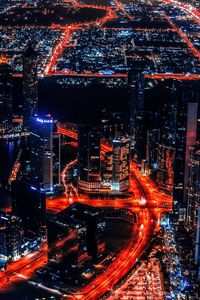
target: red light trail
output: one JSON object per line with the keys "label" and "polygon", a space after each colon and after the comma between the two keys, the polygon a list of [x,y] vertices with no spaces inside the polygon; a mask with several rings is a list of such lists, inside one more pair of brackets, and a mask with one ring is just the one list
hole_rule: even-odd
{"label": "red light trail", "polygon": [[[62,70],[60,71],[56,70],[56,66],[65,48],[72,47],[76,47],[76,44],[66,44],[69,42],[73,32],[79,29],[84,27],[88,27],[95,24],[105,30],[124,30],[126,28],[102,28],[103,25],[108,21],[114,19],[118,17],[115,12],[116,7],[118,9],[131,20],[134,18],[126,12],[123,4],[118,0],[114,0],[115,6],[106,6],[87,4],[80,4],[78,0],[66,1],[64,2],[71,2],[74,8],[92,8],[106,11],[106,15],[102,18],[98,19],[95,21],[85,22],[74,24],[67,26],[62,26],[58,24],[52,24],[50,27],[53,29],[59,29],[63,31],[62,35],[59,41],[53,50],[50,60],[45,69],[44,74],[47,76],[57,75],[68,76],[91,78],[126,78],[128,77],[127,73],[119,73],[107,75],[99,73],[84,73],[78,74],[74,71],[66,70]],[[155,80],[163,80],[167,79],[178,80],[200,80],[200,75],[198,74],[155,73],[151,74],[145,74],[145,78]],[[172,28],[162,29],[156,29],[159,31],[170,31],[177,32],[182,40],[187,44],[189,50],[192,52],[193,56],[200,60],[200,52],[197,50],[184,32],[174,24],[170,17],[165,14],[164,15],[168,21]],[[182,10],[188,13],[189,16],[195,21],[200,22],[200,12],[196,9],[190,5],[184,4],[177,1],[171,0],[162,0],[162,2],[178,7]],[[135,31],[155,31],[155,29],[143,28],[136,28]],[[22,74],[14,74],[13,77],[22,77]],[[47,26],[38,26],[41,28],[50,28]],[[12,26],[8,26],[8,28],[12,28]],[[130,30],[132,28],[128,28],[127,30]]]}
{"label": "red light trail", "polygon": [[66,45],[71,36],[71,30],[67,29],[64,32],[63,38],[61,39],[54,49],[51,57],[50,61],[45,70],[45,75],[47,75],[48,76],[53,74],[54,73],[54,69],[56,65],[58,60],[61,56],[63,52],[63,49]]}
{"label": "red light trail", "polygon": [[16,275],[20,274],[27,277],[31,277],[35,271],[37,269],[41,267],[46,263],[47,263],[47,245],[48,244],[44,243],[43,244],[40,248],[40,250],[26,256],[17,261],[9,263],[6,270],[1,272],[0,273],[0,289],[4,289],[5,288],[12,283],[16,282],[20,280],[20,277]]}
{"label": "red light trail", "polygon": [[[133,162],[131,162],[130,190],[134,196],[124,199],[119,198],[114,200],[109,198],[103,199],[91,199],[87,196],[78,196],[75,187],[74,190],[73,202],[81,202],[92,206],[101,207],[127,208],[136,214],[137,222],[133,225],[131,237],[123,249],[118,255],[116,259],[110,264],[106,271],[95,278],[87,285],[81,289],[74,295],[74,299],[96,299],[113,287],[134,265],[149,245],[153,235],[159,230],[160,219],[162,214],[172,210],[172,199],[167,195],[159,191],[153,182],[143,175],[140,172]],[[0,282],[2,288],[9,284],[23,279],[23,277],[30,278],[33,273],[47,262],[47,253],[53,249],[47,250],[47,246],[45,242],[40,250],[19,260],[8,265],[8,269],[1,273]],[[70,201],[65,196],[57,199],[47,199],[47,211],[56,213],[64,209],[70,205]],[[77,161],[75,160],[66,165],[62,173],[62,180],[67,196],[68,188],[65,182],[65,174]],[[77,133],[65,129],[59,128],[59,132],[77,140]],[[101,149],[105,152],[111,150],[109,145],[103,144]],[[65,240],[61,240],[56,243],[54,248],[62,246]]]}
{"label": "red light trail", "polygon": [[183,31],[181,28],[177,28],[177,27],[170,17],[165,14],[164,15],[164,16],[172,27],[173,29],[177,30],[177,32],[182,40],[186,43],[189,49],[192,53],[194,57],[198,58],[200,61],[200,53],[194,46],[187,36]]}
{"label": "red light trail", "polygon": [[[66,172],[76,163],[76,160],[67,164],[62,173],[62,181],[65,189],[66,195],[60,198],[47,200],[47,211],[57,213],[71,204],[67,198],[69,187],[73,194],[73,202],[79,202],[98,207],[127,208],[136,214],[137,221],[133,226],[131,236],[128,242],[115,259],[109,266],[106,271],[102,273],[95,278],[88,284],[82,288],[74,295],[74,299],[97,299],[108,291],[112,289],[115,285],[136,263],[147,248],[153,236],[160,229],[160,218],[163,213],[172,211],[172,198],[160,191],[149,178],[141,174],[139,170],[132,161],[130,167],[131,172],[130,181],[132,196],[125,199],[113,199],[109,198],[103,199],[91,199],[86,196],[81,196],[77,195],[77,190],[72,186],[68,186],[65,181]],[[63,75],[87,77],[119,77],[126,78],[128,74],[114,74],[106,76],[98,73],[92,74],[78,74],[66,71],[60,72],[56,71],[56,65],[63,52],[66,47],[73,47],[77,45],[68,44],[74,31],[82,27],[96,24],[101,27],[108,21],[117,17],[113,7],[81,4],[77,0],[73,0],[73,6],[79,8],[84,8],[89,7],[97,9],[105,10],[106,14],[103,18],[97,20],[64,27],[59,27],[63,32],[62,36],[52,53],[51,59],[45,70],[45,74],[49,76],[54,75]],[[47,246],[45,242],[40,249],[40,250],[17,261],[9,264],[7,270],[0,273],[0,287],[2,288],[11,283],[20,280],[17,274],[30,277],[35,271],[47,262]],[[200,80],[200,75],[196,74],[161,74],[145,74],[145,78],[162,80],[164,79],[187,80]],[[169,16],[164,14],[172,28],[171,31],[176,31],[180,37],[187,45],[193,56],[200,60],[200,53],[194,46],[182,29],[178,28]],[[195,22],[200,21],[200,12],[188,5],[172,0],[161,0],[164,2],[178,7],[187,13]],[[75,140],[78,138],[77,133],[58,126],[58,133],[65,135]],[[115,5],[129,20],[134,18],[129,16],[120,1],[114,0]],[[102,144],[102,151],[111,151],[108,145]],[[65,241],[58,241],[54,247],[61,247]],[[52,25],[52,28],[57,28],[57,25]]]}
{"label": "red light trail", "polygon": [[158,74],[154,73],[156,74],[145,74],[145,78],[149,79],[160,80],[170,79],[179,80],[184,80],[188,81],[193,80],[200,80],[200,75],[198,74],[172,74],[156,73]]}
{"label": "red light trail", "polygon": [[[105,271],[92,280],[89,284],[82,288],[74,295],[74,299],[97,299],[109,290],[111,290],[114,286],[134,265],[147,248],[153,236],[160,228],[160,218],[163,213],[172,211],[172,198],[169,196],[158,190],[154,183],[148,178],[141,174],[139,170],[132,161],[131,166],[130,188],[134,196],[132,196],[126,199],[109,199],[109,197],[105,199],[91,199],[87,196],[74,197],[74,202],[79,202],[87,204],[91,206],[102,207],[127,208],[136,214],[137,218],[137,222],[133,226],[131,236],[127,244]],[[65,172],[77,161],[73,161],[66,166],[63,172],[63,181]],[[104,144],[101,149],[106,152],[110,150],[109,146]],[[59,131],[68,135],[67,136],[71,137],[69,130]],[[55,200],[55,207],[58,208],[58,204]],[[65,202],[66,207],[70,202]]]}
{"label": "red light trail", "polygon": [[46,67],[44,73],[45,75],[50,76],[57,73],[55,69],[58,61],[61,56],[62,56],[63,50],[67,47],[72,47],[76,45],[67,45],[67,44],[71,37],[74,31],[85,26],[89,26],[95,24],[101,27],[101,26],[109,20],[112,19],[116,18],[115,12],[111,7],[107,6],[102,6],[87,4],[81,4],[76,0],[72,2],[74,8],[92,8],[100,10],[104,10],[107,14],[105,16],[95,21],[84,22],[82,23],[78,23],[74,25],[70,25],[65,27],[56,25],[52,25],[52,28],[59,28],[64,30],[64,31],[59,41],[53,50],[52,55],[50,59],[50,61]]}
{"label": "red light trail", "polygon": [[120,1],[116,0],[114,0],[114,2],[116,6],[117,9],[121,10],[124,15],[130,20],[133,20],[133,17],[129,15],[126,11],[124,6]]}
{"label": "red light trail", "polygon": [[130,297],[130,299],[139,300],[151,299],[162,300],[164,299],[164,291],[162,279],[161,267],[159,262],[156,258],[152,257],[148,258],[147,262],[143,262],[136,270],[135,269],[129,277],[128,275],[128,280],[117,289],[108,299],[109,300],[126,299],[126,297]]}
{"label": "red light trail", "polygon": [[200,25],[200,14],[199,10],[194,7],[191,5],[172,0],[161,0],[164,2],[168,4],[170,4],[174,6],[175,7],[177,7],[186,12],[187,12],[190,17],[199,25]]}

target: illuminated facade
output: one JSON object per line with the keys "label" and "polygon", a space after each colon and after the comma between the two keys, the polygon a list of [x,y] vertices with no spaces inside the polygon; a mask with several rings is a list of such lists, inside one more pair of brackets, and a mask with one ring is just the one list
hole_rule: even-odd
{"label": "illuminated facade", "polygon": [[[85,126],[79,126],[78,139],[78,185],[79,191],[87,193],[116,193],[128,190],[129,186],[129,176],[130,154],[130,139],[123,137],[117,137],[111,140],[101,140],[101,133],[97,127]],[[108,141],[108,146],[104,147]]]}
{"label": "illuminated facade", "polygon": [[5,130],[9,128],[12,124],[13,105],[12,100],[12,70],[10,66],[8,64],[4,63],[0,63],[0,132]]}
{"label": "illuminated facade", "polygon": [[1,213],[0,216],[0,259],[4,260],[5,261],[12,260],[16,260],[20,258],[21,254],[21,247],[23,236],[22,221],[19,217],[11,215],[12,214]]}
{"label": "illuminated facade", "polygon": [[190,148],[196,144],[196,142],[198,131],[198,95],[187,87],[189,91],[187,91],[185,86],[182,95],[180,96],[174,87],[171,91],[171,100],[165,103],[160,110],[160,137],[157,146],[157,165],[156,178],[158,186],[174,196],[174,208],[177,215],[179,215],[179,220],[184,220],[186,216],[187,198],[187,190],[189,175]]}
{"label": "illuminated facade", "polygon": [[129,130],[129,115],[128,110],[129,112],[129,105],[127,108],[127,104],[125,101],[124,107],[124,111],[120,113],[118,112],[112,112],[110,113],[105,111],[104,113],[103,111],[103,116],[101,120],[102,135],[103,139],[112,139],[116,136],[119,135],[124,136],[128,134]]}
{"label": "illuminated facade", "polygon": [[128,138],[117,138],[113,140],[113,162],[112,181],[111,190],[114,191],[123,191],[128,190],[129,186],[129,178],[130,158],[130,139]]}
{"label": "illuminated facade", "polygon": [[60,186],[61,184],[61,152],[60,154],[61,146],[61,136],[57,133],[54,132],[53,135],[53,186]]}
{"label": "illuminated facade", "polygon": [[186,220],[187,226],[188,226],[192,229],[196,228],[197,224],[198,212],[198,206],[200,203],[200,150],[199,146],[195,147],[192,147],[190,151],[189,170],[189,179],[187,193],[187,211]]}
{"label": "illuminated facade", "polygon": [[175,211],[179,213],[179,220],[185,220],[186,216],[187,198],[187,190],[189,175],[189,170],[190,148],[196,144],[197,132],[198,108],[198,103],[187,102],[188,99],[183,98],[181,103],[179,103],[177,111],[178,112],[177,116],[176,147],[175,158],[174,185],[174,189],[173,193],[174,201],[174,207]]}
{"label": "illuminated facade", "polygon": [[100,188],[100,148],[101,134],[98,126],[94,126],[80,125],[78,129],[78,187],[80,191],[89,192],[98,192]]}
{"label": "illuminated facade", "polygon": [[105,186],[107,182],[110,187],[110,183],[112,178],[113,162],[113,155],[112,151],[108,151],[108,152],[103,153],[103,157],[101,161],[101,180],[104,182]]}
{"label": "illuminated facade", "polygon": [[175,148],[161,144],[159,144],[157,148],[158,155],[157,168],[157,183],[161,189],[168,191],[171,195],[173,191],[174,177],[174,170],[175,152]]}
{"label": "illuminated facade", "polygon": [[53,192],[53,155],[54,157],[53,150],[53,119],[48,117],[43,118],[37,117],[32,117],[30,125],[30,155],[32,174],[34,179],[43,184],[44,187],[47,192]]}
{"label": "illuminated facade", "polygon": [[30,118],[38,113],[38,86],[37,65],[37,54],[34,50],[30,44],[23,55],[23,86],[24,108],[24,123],[25,127],[29,128],[30,124]]}
{"label": "illuminated facade", "polygon": [[195,255],[195,263],[198,264],[199,264],[200,260],[200,207],[198,207],[197,223],[196,232],[196,240]]}

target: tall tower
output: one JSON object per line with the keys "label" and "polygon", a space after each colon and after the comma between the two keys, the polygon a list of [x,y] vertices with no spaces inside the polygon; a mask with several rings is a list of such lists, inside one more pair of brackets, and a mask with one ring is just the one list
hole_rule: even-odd
{"label": "tall tower", "polygon": [[113,168],[112,181],[112,185],[111,189],[114,191],[124,191],[128,190],[129,186],[129,178],[130,158],[130,139],[128,138],[115,138],[113,141]]}
{"label": "tall tower", "polygon": [[1,63],[1,60],[0,62],[0,131],[4,130],[10,127],[12,123],[13,106],[12,99],[12,70],[10,66],[6,63]]}
{"label": "tall tower", "polygon": [[97,192],[100,187],[100,144],[101,134],[98,126],[84,125],[80,125],[78,129],[78,183],[78,187],[80,191],[85,192]]}
{"label": "tall tower", "polygon": [[188,103],[187,114],[187,124],[186,143],[185,161],[184,180],[184,198],[183,200],[185,204],[187,200],[187,188],[189,177],[189,169],[190,151],[191,147],[195,145],[197,140],[197,135],[198,115],[198,103]]}
{"label": "tall tower", "polygon": [[24,108],[24,124],[26,128],[29,128],[30,124],[30,118],[38,113],[38,86],[37,65],[37,54],[31,45],[30,44],[24,53],[23,58],[23,86]]}
{"label": "tall tower", "polygon": [[187,207],[186,222],[188,227],[192,229],[194,229],[197,225],[198,205],[200,205],[200,146],[198,145],[196,146],[191,148],[190,150],[189,171],[189,179],[187,191]]}
{"label": "tall tower", "polygon": [[185,220],[186,216],[187,198],[187,190],[189,175],[189,170],[190,148],[196,144],[197,132],[198,110],[198,103],[188,102],[183,99],[179,104],[178,102],[176,132],[175,151],[174,174],[174,188],[173,192],[174,202],[174,206],[175,212],[179,214],[179,220]]}
{"label": "tall tower", "polygon": [[144,107],[144,74],[140,71],[132,69],[129,74],[128,81],[129,96],[130,106],[130,136],[131,148],[134,148],[135,138],[136,117],[138,111],[141,111]]}
{"label": "tall tower", "polygon": [[43,184],[44,187],[47,192],[53,192],[53,159],[54,155],[53,150],[53,119],[49,117],[40,118],[42,117],[31,117],[30,126],[30,152],[31,168],[32,174],[34,179]]}
{"label": "tall tower", "polygon": [[196,240],[195,255],[195,262],[197,265],[200,261],[200,208],[199,206],[198,211],[197,227],[196,230]]}

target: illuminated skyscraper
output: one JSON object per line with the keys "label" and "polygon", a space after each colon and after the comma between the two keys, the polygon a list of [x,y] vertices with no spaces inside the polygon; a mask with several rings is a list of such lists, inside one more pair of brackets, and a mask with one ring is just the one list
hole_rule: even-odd
{"label": "illuminated skyscraper", "polygon": [[[149,133],[157,124],[155,124],[157,120],[157,114],[156,112],[148,111],[137,111],[135,121],[135,130],[134,145],[134,149],[133,151],[135,159],[139,162],[147,158],[147,154],[150,148],[148,142],[150,141],[148,135]],[[152,138],[151,142],[153,142]]]}
{"label": "illuminated skyscraper", "polygon": [[187,190],[189,175],[189,165],[188,167],[190,156],[190,148],[196,144],[197,132],[198,108],[198,103],[187,102],[183,100],[180,104],[178,104],[177,114],[176,135],[175,159],[174,166],[174,189],[173,193],[174,201],[174,205],[175,211],[179,212],[179,220],[185,220],[186,215],[187,199]]}
{"label": "illuminated skyscraper", "polygon": [[15,260],[20,258],[21,252],[21,247],[23,236],[22,221],[19,217],[1,212],[0,215],[0,258],[6,261],[11,259]]}
{"label": "illuminated skyscraper", "polygon": [[175,147],[168,145],[163,144],[165,143],[159,143],[157,149],[157,177],[156,179],[158,184],[160,188],[165,190],[166,191],[171,194],[173,193],[174,177],[174,171],[175,151]]}
{"label": "illuminated skyscraper", "polygon": [[189,179],[187,193],[187,209],[186,222],[189,227],[194,230],[195,229],[197,225],[198,213],[198,205],[200,205],[200,146],[195,146],[197,147],[192,147],[190,150],[189,171]]}
{"label": "illuminated skyscraper", "polygon": [[91,192],[95,192],[99,190],[100,186],[100,146],[101,134],[98,126],[80,125],[78,129],[78,187],[80,191]]}
{"label": "illuminated skyscraper", "polygon": [[61,146],[61,135],[55,132],[53,134],[53,186],[60,186],[61,184],[61,152],[60,154]]}
{"label": "illuminated skyscraper", "polygon": [[112,185],[111,187],[112,191],[124,191],[128,189],[129,187],[129,178],[130,158],[130,139],[128,138],[115,138],[113,141],[113,166],[112,181]]}
{"label": "illuminated skyscraper", "polygon": [[198,93],[189,85],[181,86],[177,90],[174,86],[171,90],[170,101],[163,104],[160,110],[160,138],[157,145],[158,153],[157,162],[158,160],[157,178],[157,182],[160,187],[173,194],[174,204],[174,210],[181,221],[185,220],[187,203],[187,190],[189,175],[190,148],[196,144],[198,133]]}
{"label": "illuminated skyscraper", "polygon": [[196,240],[195,255],[195,263],[198,264],[200,263],[200,205],[198,208],[197,222],[196,231]]}
{"label": "illuminated skyscraper", "polygon": [[144,82],[145,84],[144,74],[142,74],[142,72],[134,69],[130,71],[129,76],[128,82],[129,86],[129,91],[130,111],[130,134],[131,148],[134,148],[135,140],[135,136],[136,120],[137,112],[143,110],[144,106]]}
{"label": "illuminated skyscraper", "polygon": [[46,222],[46,195],[44,191],[39,184],[33,184],[26,180],[21,180],[19,181],[13,181],[11,188],[11,197],[12,199],[11,203],[12,207],[12,212],[17,216],[21,218],[23,223],[23,227],[25,231],[31,231],[35,233],[39,236],[45,234]]}
{"label": "illuminated skyscraper", "polygon": [[101,162],[101,179],[106,182],[108,182],[110,183],[112,178],[113,160],[113,155],[112,151],[107,151],[109,152],[105,152],[104,155],[103,160]]}
{"label": "illuminated skyscraper", "polygon": [[30,44],[24,53],[23,58],[23,86],[24,108],[24,123],[25,127],[29,128],[30,124],[30,118],[38,113],[38,86],[37,65],[37,54],[31,45]]}
{"label": "illuminated skyscraper", "polygon": [[149,129],[147,133],[147,140],[146,155],[146,159],[149,164],[150,168],[155,169],[157,165],[157,148],[158,142],[160,135],[160,130],[156,128],[154,129]]}
{"label": "illuminated skyscraper", "polygon": [[47,192],[53,192],[53,155],[54,157],[53,150],[53,119],[49,117],[39,118],[41,117],[32,117],[30,125],[30,156],[33,179],[38,181],[38,182],[43,184],[44,188]]}
{"label": "illuminated skyscraper", "polygon": [[0,63],[0,131],[2,131],[6,129],[11,126],[12,122],[13,105],[12,104],[12,70],[10,66],[8,64],[4,63]]}

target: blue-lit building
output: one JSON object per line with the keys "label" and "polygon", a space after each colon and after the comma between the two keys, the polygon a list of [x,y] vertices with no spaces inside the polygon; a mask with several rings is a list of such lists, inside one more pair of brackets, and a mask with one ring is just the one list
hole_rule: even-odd
{"label": "blue-lit building", "polygon": [[31,165],[32,179],[37,181],[43,185],[44,189],[48,192],[53,192],[53,126],[54,126],[52,118],[48,117],[40,118],[42,117],[32,117],[30,124],[30,157]]}
{"label": "blue-lit building", "polygon": [[23,238],[22,220],[18,217],[13,215],[2,212],[0,214],[0,260],[6,261],[19,259],[21,255],[21,246]]}

